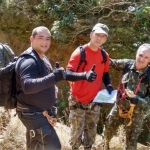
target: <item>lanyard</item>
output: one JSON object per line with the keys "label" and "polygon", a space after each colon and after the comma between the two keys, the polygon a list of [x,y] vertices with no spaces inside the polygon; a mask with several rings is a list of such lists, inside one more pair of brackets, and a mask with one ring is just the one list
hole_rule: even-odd
{"label": "lanyard", "polygon": [[[121,90],[119,86],[118,91],[122,94],[122,98],[121,96],[120,101],[124,100],[127,96],[125,92],[125,84],[123,82],[122,87],[124,89]],[[140,87],[140,84],[143,78],[143,76],[142,76],[139,81],[137,85],[135,90],[134,91],[135,96],[136,95]]]}
{"label": "lanyard", "polygon": [[135,90],[134,93],[136,95],[140,87],[140,84],[143,78],[143,75],[140,79],[140,80],[137,85]]}

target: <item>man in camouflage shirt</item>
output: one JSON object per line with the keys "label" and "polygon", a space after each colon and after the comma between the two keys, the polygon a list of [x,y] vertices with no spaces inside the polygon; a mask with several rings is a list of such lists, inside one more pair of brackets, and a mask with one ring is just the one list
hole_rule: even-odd
{"label": "man in camouflage shirt", "polygon": [[13,51],[12,50],[9,46],[10,45],[4,44],[4,46],[1,42],[0,44],[0,68],[2,68],[6,66],[9,62],[13,62],[15,56]]}
{"label": "man in camouflage shirt", "polygon": [[6,51],[4,50],[2,45],[0,45],[0,68],[2,68],[8,64],[8,61],[6,55]]}
{"label": "man in camouflage shirt", "polygon": [[[135,60],[127,59],[111,59],[110,63],[111,67],[117,70],[122,70],[123,72],[122,78],[118,90],[116,103],[110,112],[107,118],[104,128],[103,133],[104,139],[105,145],[104,143],[105,150],[109,150],[109,143],[111,139],[117,130],[120,125],[123,124],[125,125],[126,137],[126,142],[124,150],[137,150],[137,146],[138,138],[141,132],[143,121],[148,113],[150,109],[150,91],[149,93],[150,87],[150,68],[148,65],[150,61],[150,44],[145,43],[138,48]],[[131,111],[129,114],[129,110]]]}
{"label": "man in camouflage shirt", "polygon": [[[9,123],[11,118],[10,113],[9,111],[4,109],[4,107],[1,107],[2,106],[4,106],[4,101],[2,101],[4,100],[0,101],[0,119],[1,120],[0,125],[0,131],[1,131],[0,133],[2,136],[4,129],[5,131],[8,124]],[[0,68],[2,68],[6,66],[9,62],[13,60],[14,56],[13,54],[12,56],[8,53],[12,53],[8,51],[10,50],[8,48],[7,51],[4,47],[4,45],[0,43]]]}

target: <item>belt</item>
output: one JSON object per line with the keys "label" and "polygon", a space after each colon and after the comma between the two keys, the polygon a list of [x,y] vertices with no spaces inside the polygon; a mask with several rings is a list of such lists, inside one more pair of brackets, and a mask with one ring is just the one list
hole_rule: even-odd
{"label": "belt", "polygon": [[[77,102],[76,104],[69,107],[70,110],[74,110],[78,108],[85,110],[91,109],[91,110],[95,109],[93,108],[98,105],[99,106],[103,106],[99,103],[95,103],[91,108],[84,108],[81,103],[82,102]],[[90,101],[90,103],[91,103],[91,102]]]}
{"label": "belt", "polygon": [[23,115],[31,116],[36,114],[40,114],[39,115],[43,113],[41,112],[22,112]]}
{"label": "belt", "polygon": [[[48,111],[44,110],[46,111],[40,112],[22,112],[21,111],[22,115],[27,116],[32,116],[36,114],[41,115],[42,115],[47,118],[47,119],[50,125],[51,124],[53,126],[55,126],[57,121],[57,120],[53,114],[51,109],[51,111],[49,114]],[[31,132],[33,132],[32,130]]]}
{"label": "belt", "polygon": [[[28,116],[32,116],[36,114],[41,115],[43,115],[43,111],[29,112],[25,112],[21,111],[22,115]],[[53,116],[53,114],[52,110],[47,110],[47,112],[51,115],[49,116]]]}

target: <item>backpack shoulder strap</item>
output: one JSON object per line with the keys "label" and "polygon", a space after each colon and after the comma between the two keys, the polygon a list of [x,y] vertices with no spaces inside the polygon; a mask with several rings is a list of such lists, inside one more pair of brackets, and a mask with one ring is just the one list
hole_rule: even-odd
{"label": "backpack shoulder strap", "polygon": [[79,69],[82,63],[84,63],[84,67],[82,69],[84,72],[84,69],[87,64],[87,62],[85,58],[86,58],[86,55],[84,47],[81,45],[79,46],[80,50],[80,61],[77,68],[76,72],[78,72]]}
{"label": "backpack shoulder strap", "polygon": [[101,63],[104,64],[102,63],[106,63],[107,59],[106,52],[102,46],[100,48],[102,55],[103,59]]}
{"label": "backpack shoulder strap", "polygon": [[147,73],[147,74],[150,79],[150,66],[148,66]]}
{"label": "backpack shoulder strap", "polygon": [[34,57],[32,58],[36,61],[38,68],[39,73],[41,76],[42,70],[42,64],[41,64],[39,55],[30,47],[31,48],[29,48],[21,54],[18,58],[21,57],[25,56],[29,56]]}
{"label": "backpack shoulder strap", "polygon": [[147,75],[148,79],[147,78],[148,82],[147,80],[149,88],[150,86],[150,66],[149,66],[147,71]]}
{"label": "backpack shoulder strap", "polygon": [[145,83],[148,84],[149,87],[148,88],[150,87],[150,66],[148,66],[148,69],[147,69],[145,77],[146,79]]}
{"label": "backpack shoulder strap", "polygon": [[[82,69],[83,72],[86,65],[87,65],[86,56],[85,50],[83,46],[81,45],[79,46],[80,50],[80,61],[76,71],[77,73],[82,63],[84,62],[84,67]],[[100,50],[102,54],[103,59],[101,63],[106,63],[107,59],[106,52],[103,47],[100,47]]]}

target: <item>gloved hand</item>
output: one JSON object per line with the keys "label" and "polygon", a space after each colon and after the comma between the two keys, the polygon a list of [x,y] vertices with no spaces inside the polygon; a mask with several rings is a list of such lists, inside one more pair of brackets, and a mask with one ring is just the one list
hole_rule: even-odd
{"label": "gloved hand", "polygon": [[92,82],[96,79],[97,75],[94,71],[96,66],[94,64],[91,69],[87,72],[86,71],[85,76],[87,81]]}
{"label": "gloved hand", "polygon": [[126,99],[128,100],[133,104],[137,105],[138,101],[138,99],[136,95],[135,96],[134,92],[128,89],[125,89],[126,95],[127,95]]}
{"label": "gloved hand", "polygon": [[53,72],[55,76],[55,81],[57,82],[63,80],[67,79],[66,78],[66,73],[63,67],[59,67],[59,63],[57,61],[54,69]]}
{"label": "gloved hand", "polygon": [[56,62],[54,68],[54,69],[58,69],[59,67],[59,62]]}
{"label": "gloved hand", "polygon": [[111,85],[108,85],[106,88],[109,94],[111,94],[114,89],[113,88]]}

